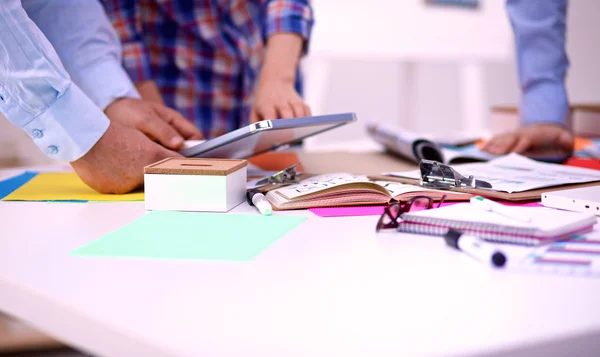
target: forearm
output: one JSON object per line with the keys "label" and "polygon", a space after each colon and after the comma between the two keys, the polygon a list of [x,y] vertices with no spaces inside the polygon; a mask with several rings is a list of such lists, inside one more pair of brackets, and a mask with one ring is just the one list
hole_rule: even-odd
{"label": "forearm", "polygon": [[568,115],[568,100],[564,80],[569,63],[566,52],[565,45],[567,0],[507,0],[507,9],[514,32],[520,81],[522,92],[520,111],[523,124],[544,123],[566,124]]}
{"label": "forearm", "polygon": [[302,52],[304,41],[302,37],[294,33],[274,33],[267,40],[266,52],[261,72],[261,81],[268,80],[277,80],[294,83],[299,62]]}
{"label": "forearm", "polygon": [[0,47],[7,51],[1,55],[4,61],[0,61],[0,110],[7,119],[27,133],[38,147],[49,157],[69,161],[77,160],[91,149],[107,130],[109,123],[107,118],[71,80],[53,48],[41,32],[31,21],[22,7],[20,0],[4,0],[0,10]]}

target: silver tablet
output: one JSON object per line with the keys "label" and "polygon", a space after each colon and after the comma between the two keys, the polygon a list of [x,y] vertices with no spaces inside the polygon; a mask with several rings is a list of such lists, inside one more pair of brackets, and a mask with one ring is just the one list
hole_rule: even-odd
{"label": "silver tablet", "polygon": [[305,138],[336,128],[356,120],[356,115],[352,113],[339,114],[297,118],[261,121],[233,131],[190,148],[184,149],[179,152],[186,157],[200,157],[221,158],[244,159],[268,151],[277,149],[298,143]]}

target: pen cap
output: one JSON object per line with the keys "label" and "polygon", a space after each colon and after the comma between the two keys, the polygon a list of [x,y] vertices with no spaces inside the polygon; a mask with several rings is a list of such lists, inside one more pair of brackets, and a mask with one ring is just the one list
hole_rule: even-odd
{"label": "pen cap", "polygon": [[445,234],[444,238],[447,244],[448,245],[456,249],[460,249],[458,247],[458,241],[460,237],[463,233],[462,232],[455,229],[449,229],[447,233]]}
{"label": "pen cap", "polygon": [[254,195],[261,193],[261,191],[255,188],[247,191],[246,198],[249,205],[254,206],[253,199]]}
{"label": "pen cap", "polygon": [[492,264],[497,267],[501,267],[504,266],[507,260],[505,255],[503,253],[499,252],[495,252],[492,256]]}

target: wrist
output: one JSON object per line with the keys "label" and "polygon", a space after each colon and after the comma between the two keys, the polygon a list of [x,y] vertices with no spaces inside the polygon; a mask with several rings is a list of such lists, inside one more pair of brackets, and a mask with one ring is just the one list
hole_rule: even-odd
{"label": "wrist", "polygon": [[265,62],[261,71],[259,78],[259,84],[262,84],[266,82],[278,82],[287,83],[292,85],[295,83],[296,75],[296,70],[295,66],[284,66]]}
{"label": "wrist", "polygon": [[259,82],[267,80],[272,81],[284,82],[293,84],[295,81],[297,68],[299,63],[303,40],[300,36],[292,33],[277,33],[272,35],[267,39],[266,52],[261,71]]}

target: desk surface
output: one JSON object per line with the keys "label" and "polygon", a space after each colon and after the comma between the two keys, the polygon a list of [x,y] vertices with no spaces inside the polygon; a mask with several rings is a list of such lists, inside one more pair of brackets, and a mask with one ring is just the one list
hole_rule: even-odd
{"label": "desk surface", "polygon": [[[600,347],[600,281],[592,279],[525,274],[493,270],[449,248],[438,238],[390,233],[374,234],[377,217],[320,218],[306,211],[276,213],[287,215],[305,215],[309,218],[252,261],[240,263],[136,259],[110,259],[69,256],[70,251],[144,215],[143,203],[48,204],[44,203],[0,202],[0,310],[21,318],[53,336],[95,354],[113,356],[523,356],[596,355]],[[379,154],[322,154],[301,154],[306,171],[356,171],[359,164],[364,172],[411,168],[407,163],[395,162]],[[237,213],[257,214],[254,209],[244,204],[233,210]]]}

